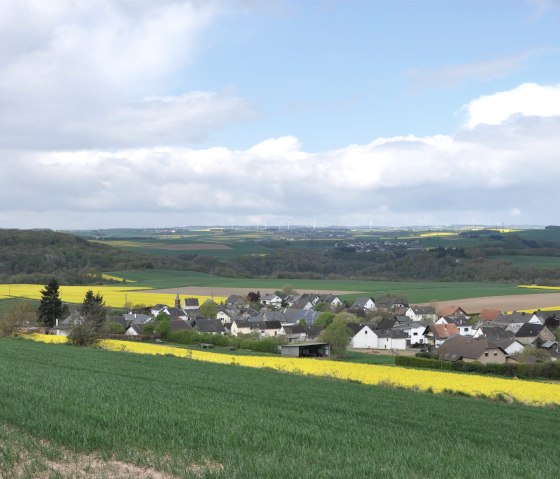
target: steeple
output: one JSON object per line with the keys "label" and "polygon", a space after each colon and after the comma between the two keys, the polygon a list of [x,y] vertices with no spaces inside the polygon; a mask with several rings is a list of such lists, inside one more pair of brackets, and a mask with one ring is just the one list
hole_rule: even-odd
{"label": "steeple", "polygon": [[180,311],[181,307],[181,303],[180,300],[179,293],[177,293],[175,301],[175,308],[179,309]]}

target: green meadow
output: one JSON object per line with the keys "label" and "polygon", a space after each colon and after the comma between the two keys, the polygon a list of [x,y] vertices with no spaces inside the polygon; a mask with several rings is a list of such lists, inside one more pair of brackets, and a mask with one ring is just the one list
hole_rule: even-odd
{"label": "green meadow", "polygon": [[459,478],[488,477],[499,478],[556,477],[560,464],[556,446],[560,440],[557,409],[491,402],[479,399],[443,396],[353,383],[167,357],[157,357],[36,343],[24,340],[0,339],[0,478],[28,478],[101,477],[93,475],[71,475],[63,472],[97,458],[90,471],[100,467],[98,463],[125,465],[135,471],[142,471],[164,478],[292,478],[308,477],[335,478]]}
{"label": "green meadow", "polygon": [[343,296],[348,299],[365,294],[375,298],[386,294],[406,296],[410,302],[419,303],[477,297],[543,293],[543,290],[531,290],[518,288],[514,285],[508,284],[465,282],[401,282],[357,280],[333,280],[225,278],[203,273],[195,272],[156,270],[141,270],[137,271],[116,271],[109,274],[124,278],[130,281],[135,281],[134,286],[144,286],[157,289],[195,286],[199,287],[242,288],[279,290],[289,285],[296,290],[329,291],[349,291]]}

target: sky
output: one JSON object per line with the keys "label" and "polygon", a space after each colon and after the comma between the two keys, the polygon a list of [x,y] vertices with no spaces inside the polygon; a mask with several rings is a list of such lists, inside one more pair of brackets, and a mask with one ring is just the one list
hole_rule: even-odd
{"label": "sky", "polygon": [[383,226],[442,225],[560,225],[557,196],[560,179],[560,0],[217,0],[0,0],[0,228],[80,229],[206,225],[370,225]]}

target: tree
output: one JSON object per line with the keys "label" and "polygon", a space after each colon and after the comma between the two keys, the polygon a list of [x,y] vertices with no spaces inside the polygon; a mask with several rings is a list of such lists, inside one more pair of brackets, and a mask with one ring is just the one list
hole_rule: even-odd
{"label": "tree", "polygon": [[252,291],[248,293],[246,298],[249,303],[259,303],[261,298],[260,292],[254,292]]}
{"label": "tree", "polygon": [[0,336],[8,336],[13,334],[20,328],[33,324],[37,316],[37,312],[36,309],[31,302],[22,302],[18,301],[14,303],[10,302],[6,307],[4,307],[0,316]]}
{"label": "tree", "polygon": [[332,323],[336,315],[332,312],[321,312],[315,320],[313,324],[318,326],[322,326],[327,327]]}
{"label": "tree", "polygon": [[56,320],[61,318],[63,311],[63,307],[59,292],[59,284],[56,278],[52,278],[44,287],[40,292],[41,294],[41,299],[37,314],[38,322],[47,327],[52,328],[55,324]]}
{"label": "tree", "polygon": [[155,321],[159,322],[162,321],[168,321],[170,320],[170,316],[166,313],[163,311],[162,311],[155,317]]}
{"label": "tree", "polygon": [[159,322],[155,328],[155,332],[158,334],[161,339],[167,340],[171,331],[170,323],[169,320],[164,320]]}
{"label": "tree", "polygon": [[320,335],[321,340],[330,344],[332,354],[337,357],[344,357],[348,344],[352,335],[352,331],[347,326],[347,322],[340,318],[335,318],[332,323],[323,330]]}
{"label": "tree", "polygon": [[204,318],[215,319],[216,319],[217,313],[217,304],[212,301],[208,300],[202,304],[199,309]]}
{"label": "tree", "polygon": [[85,296],[82,304],[79,309],[79,312],[83,318],[85,323],[89,323],[93,326],[94,330],[99,331],[104,322],[105,322],[107,313],[105,307],[105,302],[102,295],[100,293],[94,294],[92,290],[88,290]]}

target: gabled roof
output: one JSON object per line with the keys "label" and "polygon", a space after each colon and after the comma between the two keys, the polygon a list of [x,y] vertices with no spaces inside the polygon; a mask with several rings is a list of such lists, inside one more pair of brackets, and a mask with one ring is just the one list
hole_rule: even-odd
{"label": "gabled roof", "polygon": [[493,321],[500,313],[501,315],[501,311],[496,309],[490,309],[486,308],[481,311],[479,315],[479,319],[483,321]]}
{"label": "gabled roof", "polygon": [[491,341],[485,338],[476,339],[466,336],[453,336],[445,341],[438,349],[437,352],[439,359],[449,360],[453,361],[465,358],[473,359],[477,359],[481,357],[483,353],[489,349],[500,349],[506,354],[503,349]]}
{"label": "gabled roof", "polygon": [[127,323],[134,324],[142,324],[146,323],[150,321],[155,318],[152,315],[148,314],[141,314],[127,313],[129,314],[124,314],[123,317],[126,321]]}
{"label": "gabled roof", "polygon": [[194,328],[201,332],[214,333],[221,333],[226,331],[223,325],[220,320],[214,319],[204,319],[198,318],[195,322]]}
{"label": "gabled roof", "polygon": [[[382,330],[385,329],[390,329],[399,324],[401,324],[394,317],[392,318],[387,318],[378,323],[377,328]],[[407,320],[409,319],[407,316]]]}
{"label": "gabled roof", "polygon": [[484,326],[480,328],[484,336],[494,341],[497,341],[506,339],[510,340],[515,338],[514,332],[501,328]]}
{"label": "gabled roof", "polygon": [[454,323],[449,323],[445,324],[432,324],[428,325],[424,334],[431,331],[436,339],[446,339],[454,335],[459,335],[459,331],[457,327]]}
{"label": "gabled roof", "polygon": [[250,322],[250,325],[251,329],[269,330],[273,330],[276,329],[280,330],[282,327],[281,323],[278,321],[259,321],[257,322]]}
{"label": "gabled roof", "polygon": [[197,298],[186,298],[185,297],[184,302],[185,307],[194,307],[198,308],[199,306],[199,299]]}
{"label": "gabled roof", "polygon": [[373,298],[367,297],[359,297],[354,301],[350,307],[350,309],[361,309],[365,308],[368,302],[371,301],[373,302]]}
{"label": "gabled roof", "polygon": [[382,330],[378,329],[373,331],[378,337],[379,338],[405,339],[407,338],[407,336],[405,332],[401,330],[389,329],[384,329]]}
{"label": "gabled roof", "polygon": [[513,312],[510,314],[506,314],[500,313],[493,321],[498,324],[524,324],[529,322],[534,314],[522,312]]}
{"label": "gabled roof", "polygon": [[307,324],[312,324],[320,313],[316,311],[309,309],[285,309],[283,312],[284,317],[284,321],[290,323],[295,323],[303,319]]}
{"label": "gabled roof", "polygon": [[376,325],[370,324],[349,323],[345,326],[352,331],[353,335],[355,335],[360,331],[367,325],[369,329],[374,330]]}
{"label": "gabled roof", "polygon": [[532,323],[524,323],[520,328],[514,336],[518,338],[520,337],[525,338],[536,338],[543,330],[546,326],[540,324]]}
{"label": "gabled roof", "polygon": [[467,315],[467,314],[461,307],[454,305],[443,305],[438,312],[438,315],[444,317],[448,316],[461,315]]}

